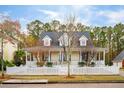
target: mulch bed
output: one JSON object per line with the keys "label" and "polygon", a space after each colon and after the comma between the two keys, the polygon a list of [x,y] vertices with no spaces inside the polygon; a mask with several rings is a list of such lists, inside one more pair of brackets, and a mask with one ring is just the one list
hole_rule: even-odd
{"label": "mulch bed", "polygon": [[0,76],[0,81],[2,81],[10,79],[10,76],[3,76],[5,77]]}

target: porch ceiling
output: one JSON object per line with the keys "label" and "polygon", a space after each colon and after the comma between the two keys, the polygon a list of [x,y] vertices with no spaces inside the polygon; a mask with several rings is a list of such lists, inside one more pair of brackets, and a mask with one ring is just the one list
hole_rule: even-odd
{"label": "porch ceiling", "polygon": [[[50,51],[63,51],[63,48],[61,47],[47,46],[48,47],[44,46],[37,46],[33,47],[30,47],[22,49],[29,52],[37,52]],[[107,48],[97,48],[83,47],[75,47],[77,48],[73,47],[75,48],[71,48],[71,51],[107,51]]]}

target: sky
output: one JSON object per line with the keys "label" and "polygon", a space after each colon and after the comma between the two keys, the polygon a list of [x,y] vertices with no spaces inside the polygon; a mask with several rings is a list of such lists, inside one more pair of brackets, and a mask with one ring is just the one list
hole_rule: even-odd
{"label": "sky", "polygon": [[28,6],[24,5],[0,5],[0,15],[4,15],[8,16],[12,19],[14,20],[18,20],[20,22],[22,29],[22,31],[27,31],[27,24],[34,20],[38,19],[39,20],[42,22],[49,22],[56,19],[63,23],[64,21],[65,23],[66,18],[71,14],[75,15],[77,23],[78,22],[80,22],[85,25],[94,26],[113,26],[119,22],[124,23],[124,7],[122,4],[121,6],[117,5],[93,5],[89,6],[85,5],[51,5],[26,5]]}

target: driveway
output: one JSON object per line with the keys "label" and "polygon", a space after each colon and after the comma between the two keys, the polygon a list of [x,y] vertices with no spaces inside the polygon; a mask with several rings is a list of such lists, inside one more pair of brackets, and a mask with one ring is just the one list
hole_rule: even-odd
{"label": "driveway", "polygon": [[52,84],[1,84],[0,87],[3,88],[124,88],[124,83],[56,83]]}

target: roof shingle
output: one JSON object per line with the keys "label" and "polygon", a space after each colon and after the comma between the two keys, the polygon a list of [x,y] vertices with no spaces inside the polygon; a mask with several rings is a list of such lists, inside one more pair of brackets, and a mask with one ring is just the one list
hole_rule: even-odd
{"label": "roof shingle", "polygon": [[111,61],[113,62],[122,62],[124,59],[124,50]]}
{"label": "roof shingle", "polygon": [[[42,32],[40,37],[40,41],[42,41],[42,40],[47,34],[52,40],[51,46],[59,46],[59,42],[58,39],[62,36],[64,32]],[[73,32],[73,34],[76,38],[74,41],[76,44],[75,43],[76,47],[80,47],[79,42],[79,38],[83,35],[88,39],[87,43],[87,47],[93,47],[93,45],[92,41],[90,37],[90,33],[86,31],[84,32]]]}

